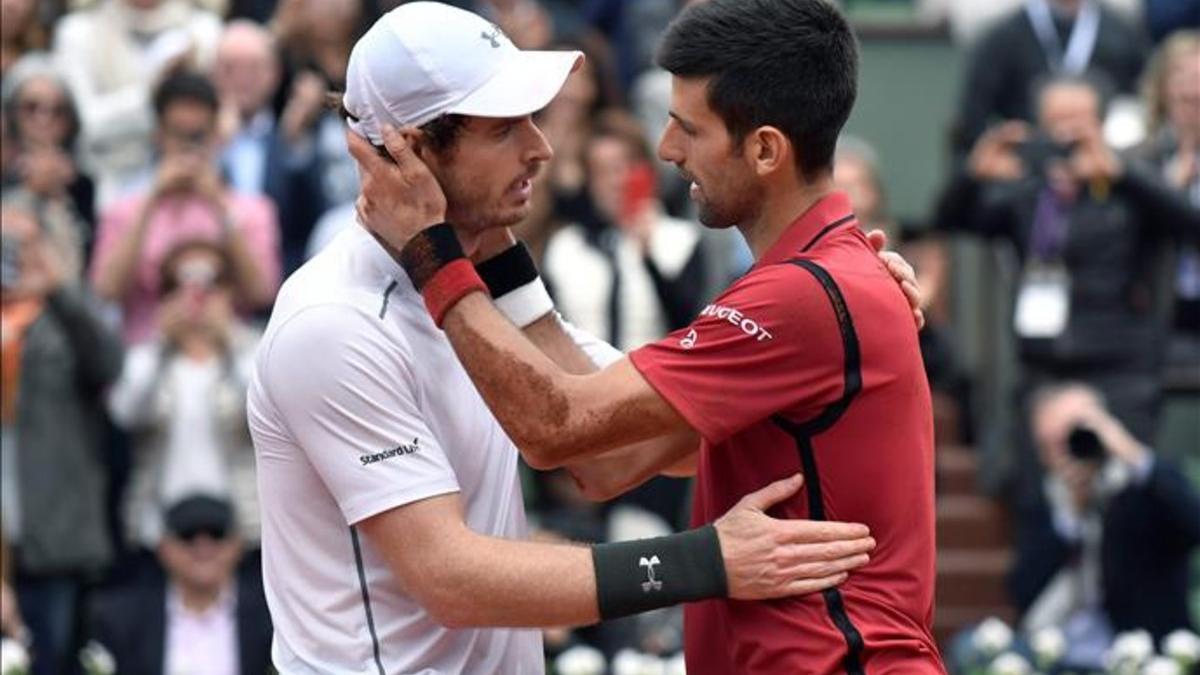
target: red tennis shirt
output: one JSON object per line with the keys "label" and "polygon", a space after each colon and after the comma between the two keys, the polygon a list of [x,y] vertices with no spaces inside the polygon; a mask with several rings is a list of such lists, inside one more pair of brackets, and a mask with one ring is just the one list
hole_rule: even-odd
{"label": "red tennis shirt", "polygon": [[687,668],[693,675],[785,675],[851,673],[920,675],[945,672],[931,633],[935,576],[933,435],[930,397],[909,304],[857,225],[846,195],[832,192],[799,218],[755,266],[703,311],[691,325],[631,354],[633,364],[659,393],[703,436],[693,510],[694,526],[714,521],[746,494],[799,471],[806,477],[802,492],[771,510],[773,517],[865,522],[878,543],[869,563],[834,590],[775,601],[715,600],[689,604],[685,611]]}

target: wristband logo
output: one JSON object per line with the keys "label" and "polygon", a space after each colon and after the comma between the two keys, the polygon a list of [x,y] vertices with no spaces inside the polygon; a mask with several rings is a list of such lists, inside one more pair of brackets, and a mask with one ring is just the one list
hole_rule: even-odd
{"label": "wristband logo", "polygon": [[659,557],[655,555],[649,558],[641,557],[639,561],[639,567],[646,567],[648,580],[641,584],[644,593],[648,593],[652,591],[661,591],[663,584],[656,576],[655,567],[661,564]]}

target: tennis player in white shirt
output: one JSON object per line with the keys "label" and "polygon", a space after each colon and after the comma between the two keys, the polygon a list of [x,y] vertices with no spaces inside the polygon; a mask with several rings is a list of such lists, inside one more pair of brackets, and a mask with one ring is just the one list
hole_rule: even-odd
{"label": "tennis player in white shirt", "polygon": [[[763,600],[831,588],[866,561],[874,543],[864,525],[771,519],[763,512],[802,487],[799,475],[750,494],[714,525],[658,539],[593,546],[529,542],[518,475],[518,452],[481,399],[413,284],[389,251],[361,226],[346,231],[284,283],[260,348],[247,409],[258,462],[264,579],[275,630],[272,661],[282,675],[372,674],[541,674],[545,664],[539,627],[584,624],[677,603],[719,597]],[[357,43],[350,58],[343,104],[350,123],[351,150],[360,158],[384,150],[384,126],[403,127],[412,148],[433,170],[445,193],[445,211],[500,307],[540,348],[564,367],[585,373],[621,358],[615,349],[570,327],[558,318],[525,250],[505,230],[528,214],[533,178],[553,153],[530,116],[550,102],[582,57],[576,52],[519,51],[497,27],[474,14],[435,2],[412,2],[385,14]],[[669,471],[671,438],[638,449]]]}

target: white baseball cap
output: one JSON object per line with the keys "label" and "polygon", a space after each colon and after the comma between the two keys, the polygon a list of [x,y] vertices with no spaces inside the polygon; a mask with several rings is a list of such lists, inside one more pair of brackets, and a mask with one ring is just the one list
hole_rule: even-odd
{"label": "white baseball cap", "polygon": [[579,51],[524,51],[517,49],[498,27],[473,13],[437,2],[412,2],[397,7],[380,18],[355,44],[348,63],[344,107],[358,121],[350,120],[351,128],[375,144],[382,145],[382,125],[419,126],[445,114],[500,118],[525,116],[541,109],[552,100],[583,56]]}

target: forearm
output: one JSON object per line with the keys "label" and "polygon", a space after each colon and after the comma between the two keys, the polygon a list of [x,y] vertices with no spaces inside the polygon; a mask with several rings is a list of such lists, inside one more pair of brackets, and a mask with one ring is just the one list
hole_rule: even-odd
{"label": "forearm", "polygon": [[137,264],[144,242],[149,221],[151,205],[149,201],[138,213],[136,222],[119,240],[113,248],[112,253],[97,272],[95,286],[97,294],[104,299],[114,302],[122,301],[132,285]]}
{"label": "forearm", "polygon": [[446,313],[443,328],[456,353],[492,412],[532,465],[539,468],[550,468],[576,457],[599,454],[614,448],[647,440],[678,429],[657,410],[613,396],[602,373],[588,376],[568,374],[557,366],[494,308],[485,295],[474,293],[463,298]]}
{"label": "forearm", "polygon": [[568,333],[556,312],[551,312],[522,329],[522,333],[544,354],[559,367],[568,373],[580,375],[596,372],[600,367]]}
{"label": "forearm", "polygon": [[601,455],[570,464],[566,467],[579,485],[584,495],[594,501],[607,501],[634,488],[657,475],[669,472],[673,475],[692,475],[694,471],[693,459],[699,448],[699,436],[693,432],[684,432],[617,449]]}
{"label": "forearm", "polygon": [[1120,176],[1113,187],[1133,202],[1144,218],[1145,225],[1167,234],[1187,237],[1194,240],[1200,239],[1200,210],[1190,204],[1183,193],[1172,188],[1151,171],[1138,163],[1126,161]]}
{"label": "forearm", "polygon": [[226,238],[232,264],[235,283],[239,298],[245,306],[256,308],[267,306],[273,301],[274,290],[249,246],[245,236],[233,223],[231,216],[226,216]]}
{"label": "forearm", "polygon": [[65,333],[77,357],[85,381],[97,389],[114,381],[120,373],[123,355],[123,347],[119,338],[88,305],[88,298],[82,288],[64,287],[56,290],[47,297],[47,307],[60,321],[66,329]]}
{"label": "forearm", "polygon": [[592,624],[600,620],[591,550],[583,546],[515,541],[466,533],[451,564],[429,566],[434,577],[426,582],[442,596],[436,600],[440,621],[452,627],[529,627],[574,626]]}

